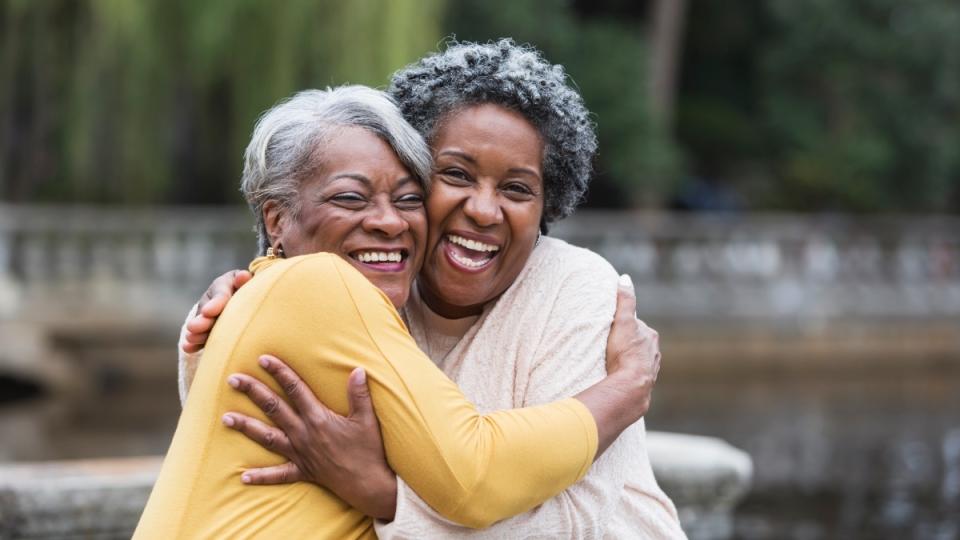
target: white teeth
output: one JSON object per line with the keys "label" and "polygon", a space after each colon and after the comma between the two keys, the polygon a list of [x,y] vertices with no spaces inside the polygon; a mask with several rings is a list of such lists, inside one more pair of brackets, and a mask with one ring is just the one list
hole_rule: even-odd
{"label": "white teeth", "polygon": [[487,252],[495,252],[499,250],[499,246],[487,244],[477,241],[468,239],[455,235],[448,235],[447,237],[450,242],[474,251]]}
{"label": "white teeth", "polygon": [[400,252],[361,252],[355,256],[359,261],[367,263],[374,262],[402,262],[402,256]]}
{"label": "white teeth", "polygon": [[492,259],[488,259],[481,261],[474,261],[468,258],[462,257],[451,251],[450,255],[460,264],[472,268],[479,268],[487,263]]}

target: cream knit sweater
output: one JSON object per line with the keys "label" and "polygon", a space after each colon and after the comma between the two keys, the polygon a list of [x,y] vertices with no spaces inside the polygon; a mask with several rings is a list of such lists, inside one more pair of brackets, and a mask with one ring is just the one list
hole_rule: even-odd
{"label": "cream knit sweater", "polygon": [[[419,345],[483,412],[536,405],[573,396],[604,377],[606,341],[615,308],[618,276],[609,263],[595,253],[544,236],[513,285],[469,327],[450,351],[450,337],[431,332],[424,321],[435,319],[414,291],[404,313],[410,332]],[[500,522],[484,530],[465,529],[439,516],[398,478],[398,502],[395,520],[376,524],[377,536],[386,539],[460,538],[507,539],[552,538],[684,538],[674,506],[656,484],[646,451],[644,425],[642,419],[623,433],[594,464],[585,478],[532,511]],[[185,395],[200,355],[180,354],[181,399]]]}

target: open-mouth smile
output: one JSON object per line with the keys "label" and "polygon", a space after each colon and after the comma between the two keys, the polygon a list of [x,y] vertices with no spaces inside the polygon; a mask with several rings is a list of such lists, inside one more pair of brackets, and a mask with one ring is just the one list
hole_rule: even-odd
{"label": "open-mouth smile", "polygon": [[454,234],[447,234],[444,238],[442,248],[449,261],[457,268],[469,272],[478,272],[488,267],[497,256],[501,248],[499,245],[487,243]]}

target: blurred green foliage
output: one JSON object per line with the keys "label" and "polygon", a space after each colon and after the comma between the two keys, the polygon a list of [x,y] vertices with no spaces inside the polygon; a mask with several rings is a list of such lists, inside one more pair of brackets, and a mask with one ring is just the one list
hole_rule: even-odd
{"label": "blurred green foliage", "polygon": [[5,0],[0,3],[0,165],[4,199],[139,203],[160,202],[235,202],[242,155],[257,115],[276,102],[302,88],[351,83],[384,85],[387,74],[436,46],[443,0],[286,0],[279,2],[244,0]]}
{"label": "blurred green foliage", "polygon": [[449,4],[445,26],[457,39],[469,41],[486,41],[509,35],[519,43],[529,43],[539,48],[550,62],[562,64],[582,94],[597,123],[600,149],[596,165],[599,179],[592,184],[591,191],[606,189],[606,203],[656,205],[674,190],[680,169],[677,149],[653,120],[648,107],[647,68],[648,51],[644,29],[644,10],[617,0],[595,1],[592,6],[580,6],[569,0],[517,0],[510,2],[492,2],[484,0],[461,0]]}
{"label": "blurred green foliage", "polygon": [[811,210],[876,211],[960,211],[960,4],[953,0],[902,1],[896,0],[752,0],[733,3],[714,1],[695,2],[690,14],[684,84],[679,109],[679,140],[694,158],[691,170],[739,193],[753,207]]}
{"label": "blurred green foliage", "polygon": [[625,0],[350,0],[204,0],[0,0],[0,198],[16,201],[72,201],[126,203],[235,203],[241,153],[258,114],[298,89],[353,82],[384,86],[391,71],[438,47],[445,35],[464,40],[487,40],[507,36],[536,45],[553,62],[562,63],[581,90],[599,128],[600,150],[590,201],[594,204],[695,207],[714,198],[752,209],[954,212],[960,210],[960,5],[954,0],[787,0],[689,1],[674,126],[658,126],[648,107],[649,10],[653,1]]}

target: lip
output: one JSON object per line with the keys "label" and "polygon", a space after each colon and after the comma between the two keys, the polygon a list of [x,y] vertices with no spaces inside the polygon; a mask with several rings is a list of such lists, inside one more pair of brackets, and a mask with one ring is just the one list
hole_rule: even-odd
{"label": "lip", "polygon": [[442,235],[445,240],[449,235],[453,235],[480,242],[487,244],[498,246],[502,249],[502,244],[501,240],[495,236],[482,234],[474,232],[461,230],[448,230]]}
{"label": "lip", "polygon": [[[393,246],[391,247],[366,247],[350,250],[348,254],[350,261],[361,269],[368,270],[374,272],[395,273],[405,271],[408,267],[411,249],[401,247]],[[388,262],[366,262],[360,261],[357,257],[360,252],[397,252],[401,253],[401,262],[396,262],[392,261]]]}

